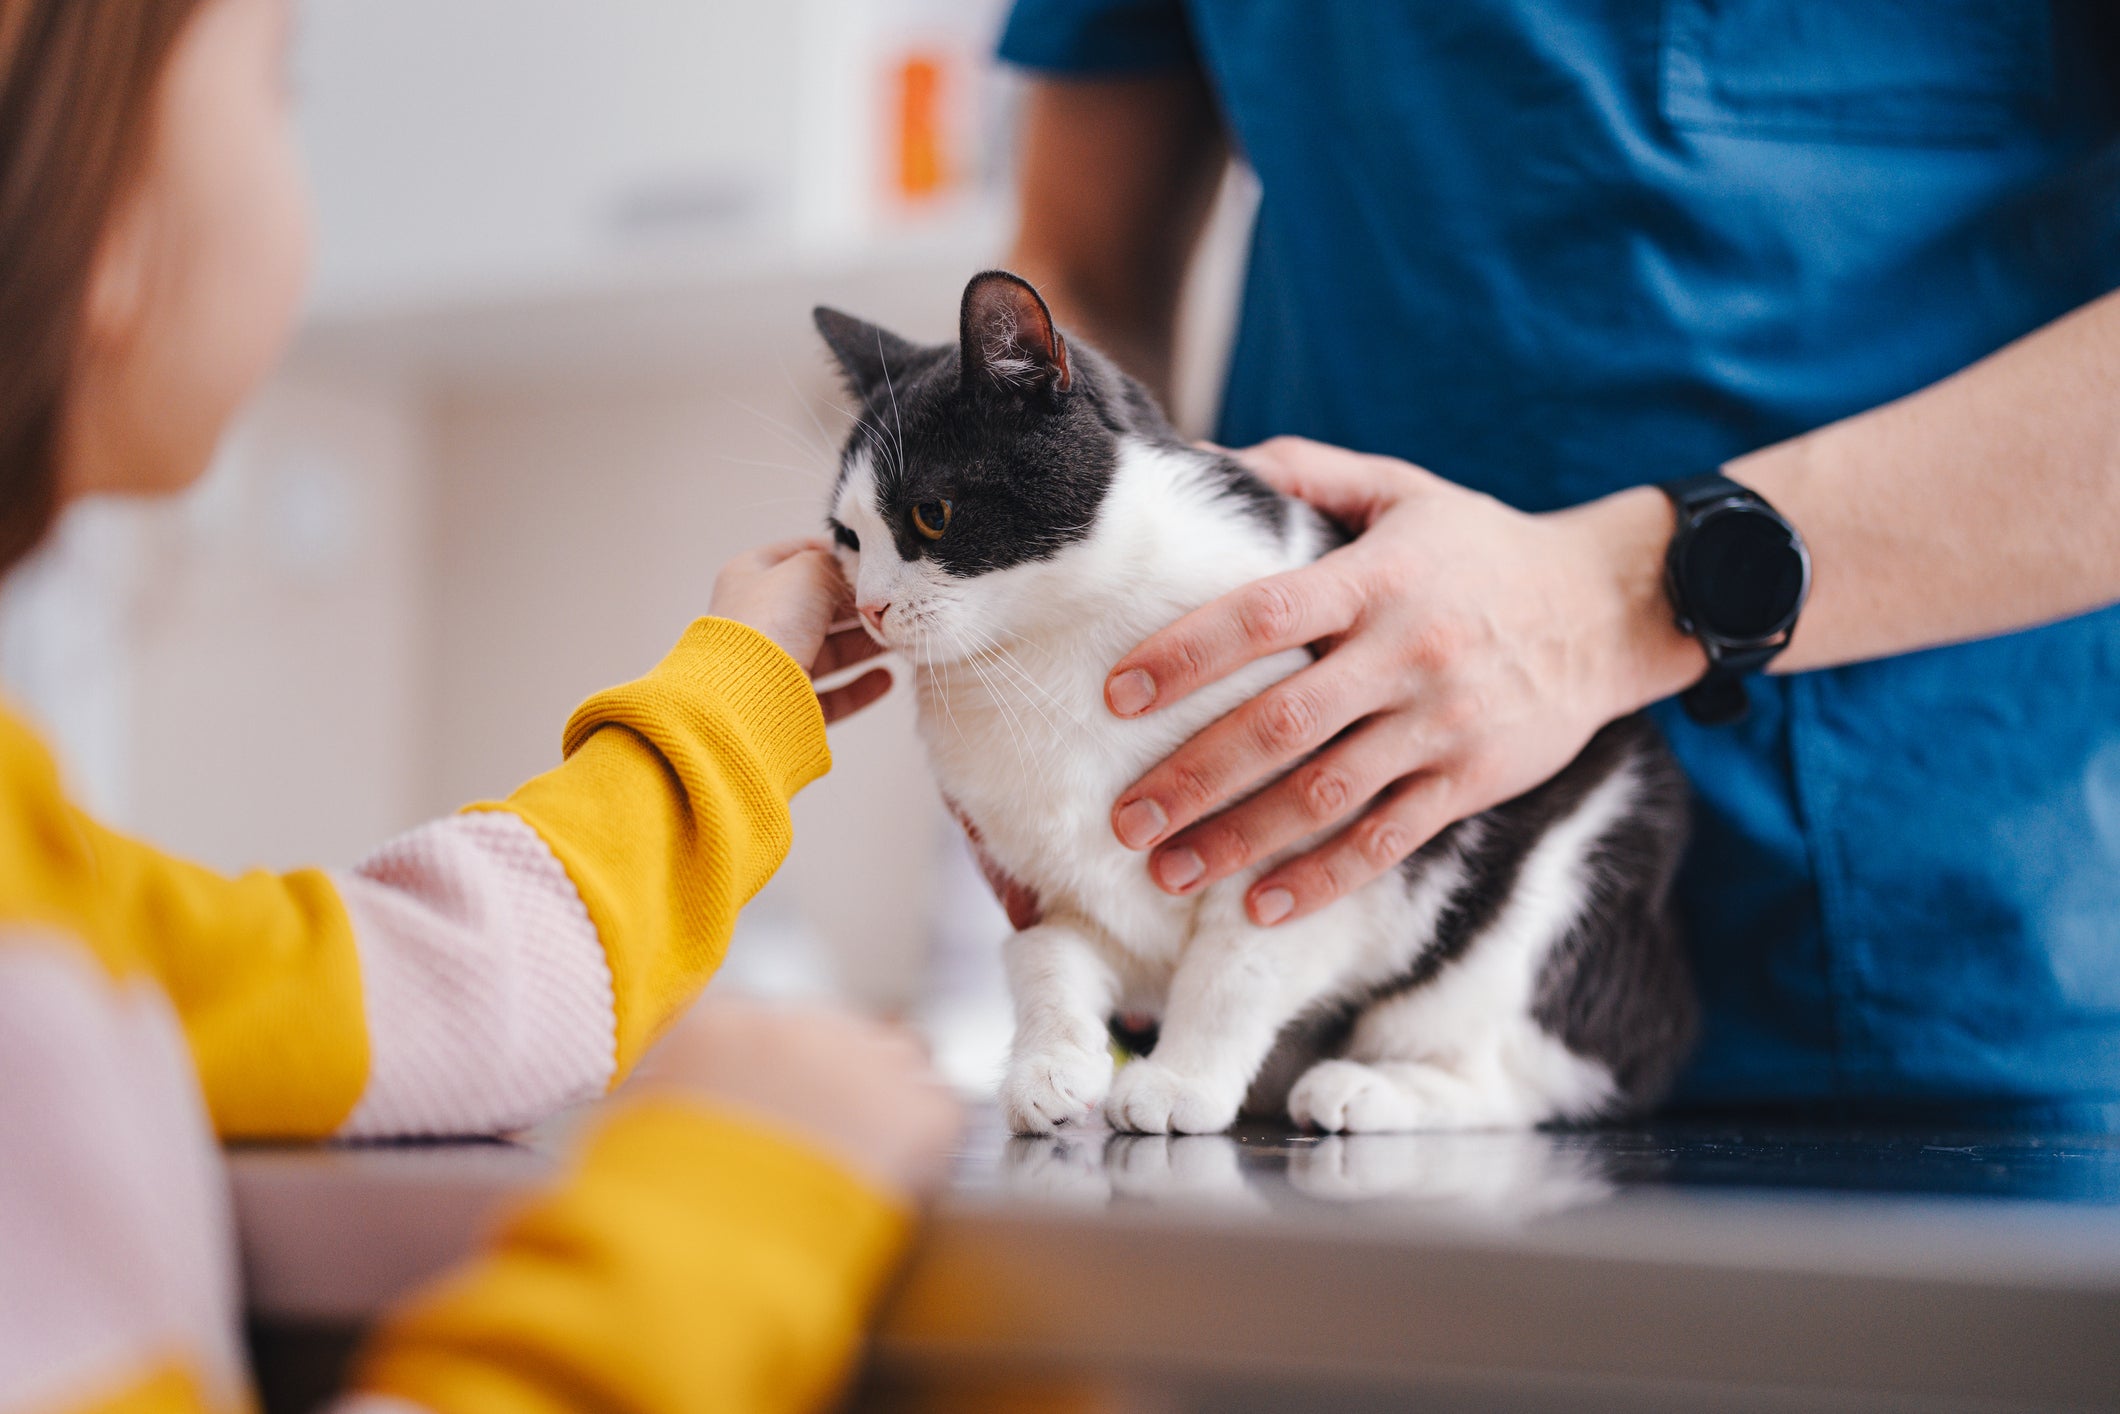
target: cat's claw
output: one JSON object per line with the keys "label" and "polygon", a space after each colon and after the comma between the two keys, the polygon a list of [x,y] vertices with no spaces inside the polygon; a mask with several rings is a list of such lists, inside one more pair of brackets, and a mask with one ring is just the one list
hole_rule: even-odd
{"label": "cat's claw", "polygon": [[1114,1128],[1140,1133],[1210,1134],[1224,1131],[1235,1121],[1242,1098],[1241,1090],[1233,1094],[1148,1059],[1133,1061],[1118,1073],[1105,1108],[1107,1120]]}
{"label": "cat's claw", "polygon": [[1110,1086],[1113,1063],[1109,1053],[1070,1046],[1012,1060],[1001,1093],[1004,1113],[1012,1132],[1019,1134],[1045,1134],[1089,1120]]}

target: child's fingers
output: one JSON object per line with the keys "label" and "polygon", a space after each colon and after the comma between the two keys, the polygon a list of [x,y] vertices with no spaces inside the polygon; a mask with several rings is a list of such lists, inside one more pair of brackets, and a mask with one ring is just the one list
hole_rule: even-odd
{"label": "child's fingers", "polygon": [[832,549],[828,543],[817,537],[800,537],[772,543],[752,551],[742,558],[752,559],[759,568],[770,568],[805,552],[816,551],[830,557]]}
{"label": "child's fingers", "polygon": [[822,651],[812,670],[812,678],[822,678],[878,656],[888,650],[858,625],[847,628],[836,629],[827,637]]}
{"label": "child's fingers", "polygon": [[855,713],[883,697],[891,688],[893,679],[889,669],[879,668],[863,675],[850,684],[818,694],[826,722],[835,722]]}
{"label": "child's fingers", "polygon": [[852,605],[853,593],[834,555],[819,543],[800,545],[774,568],[782,576],[800,576],[807,592],[822,597],[832,610],[831,617],[838,618],[839,611]]}

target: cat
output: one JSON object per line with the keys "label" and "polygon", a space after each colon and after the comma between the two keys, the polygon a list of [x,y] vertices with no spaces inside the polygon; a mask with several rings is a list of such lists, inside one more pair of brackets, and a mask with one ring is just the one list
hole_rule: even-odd
{"label": "cat", "polygon": [[[1691,1045],[1695,1007],[1670,895],[1686,831],[1686,786],[1652,724],[1637,715],[1607,726],[1547,785],[1448,828],[1393,871],[1316,913],[1269,930],[1250,923],[1241,900],[1265,863],[1182,898],[1164,894],[1108,823],[1120,791],[1197,731],[1312,660],[1304,649],[1269,656],[1149,716],[1122,721],[1104,707],[1103,680],[1121,655],[1186,612],[1260,577],[1303,565],[1345,542],[1345,534],[1308,505],[1283,497],[1227,456],[1179,438],[1144,387],[1085,342],[1064,333],[1029,282],[990,270],[965,288],[956,343],[922,347],[836,310],[814,312],[860,411],[842,453],[827,522],[868,631],[912,664],[921,733],[940,787],[1000,868],[1036,893],[1043,919],[1004,944],[1017,1028],[1000,1099],[1012,1130],[1030,1135],[1086,1122],[1101,1108],[1112,1128],[1141,1132],[1220,1132],[1246,1112],[1326,1131],[1507,1128],[1637,1113],[1663,1096]],[[1153,1050],[1115,1071],[1107,1023],[1117,1011],[1161,1017]]]}

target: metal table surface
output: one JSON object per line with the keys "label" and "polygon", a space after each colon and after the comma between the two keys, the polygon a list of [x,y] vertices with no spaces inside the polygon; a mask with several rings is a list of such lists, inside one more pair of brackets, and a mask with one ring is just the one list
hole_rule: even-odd
{"label": "metal table surface", "polygon": [[[1687,1122],[1593,1131],[1326,1137],[1262,1130],[1175,1139],[1090,1131],[1042,1140],[1010,1138],[989,1115],[967,1135],[951,1191],[938,1205],[887,1308],[857,1403],[873,1408],[1306,1409],[1873,1409],[2120,1408],[2120,1136]],[[274,1396],[274,1352],[320,1350],[469,1247],[495,1206],[546,1176],[555,1140],[544,1134],[525,1143],[240,1151],[232,1164],[248,1286],[269,1403],[292,1408],[303,1400]]]}

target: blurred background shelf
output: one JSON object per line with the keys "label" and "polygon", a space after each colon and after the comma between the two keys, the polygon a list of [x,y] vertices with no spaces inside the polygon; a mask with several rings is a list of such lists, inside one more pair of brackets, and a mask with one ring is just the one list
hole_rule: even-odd
{"label": "blurred background shelf", "polygon": [[790,0],[768,5],[639,0],[307,0],[298,68],[304,138],[314,166],[322,242],[313,305],[323,320],[474,299],[484,304],[628,286],[641,269],[742,267],[764,253],[777,260],[856,259],[903,236],[947,235],[1006,188],[1013,87],[988,59],[1004,10],[999,0]]}
{"label": "blurred background shelf", "polygon": [[945,225],[875,239],[858,247],[793,252],[757,244],[641,263],[625,271],[551,282],[534,292],[502,294],[474,291],[357,308],[321,308],[309,320],[295,354],[298,368],[461,384],[560,372],[616,373],[709,362],[734,348],[800,352],[803,364],[814,362],[815,338],[808,312],[817,304],[834,304],[925,338],[948,338],[958,296],[969,274],[997,261],[1011,234],[1013,215],[998,198],[960,205]]}

